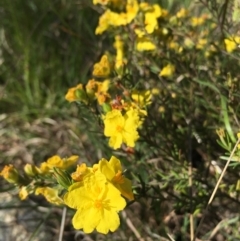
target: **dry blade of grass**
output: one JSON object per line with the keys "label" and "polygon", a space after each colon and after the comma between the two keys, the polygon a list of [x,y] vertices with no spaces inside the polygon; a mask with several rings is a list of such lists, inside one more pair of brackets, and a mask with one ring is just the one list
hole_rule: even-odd
{"label": "dry blade of grass", "polygon": [[62,212],[61,227],[60,225],[59,237],[58,241],[62,241],[63,240],[63,236],[65,223],[66,217],[67,209],[68,208],[64,207]]}
{"label": "dry blade of grass", "polygon": [[140,233],[138,232],[136,228],[133,224],[133,223],[129,217],[128,219],[126,212],[124,211],[121,212],[123,218],[124,218],[125,221],[128,226],[134,234],[137,239],[137,240],[141,241],[145,241],[145,239],[141,237]]}
{"label": "dry blade of grass", "polygon": [[193,240],[194,241],[196,240],[198,232],[199,232],[202,225],[207,212],[209,207],[211,204],[213,200],[221,182],[224,175],[225,174],[228,167],[238,146],[239,142],[240,144],[240,139],[239,137],[227,161],[227,162],[224,167],[223,171],[222,171],[220,176],[217,182],[211,195],[209,199],[206,207],[203,213],[203,215],[197,228],[196,229]]}

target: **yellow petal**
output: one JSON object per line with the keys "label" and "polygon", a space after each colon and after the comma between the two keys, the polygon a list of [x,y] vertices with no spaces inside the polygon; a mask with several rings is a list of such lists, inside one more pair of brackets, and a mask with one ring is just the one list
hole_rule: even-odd
{"label": "yellow petal", "polygon": [[169,64],[163,68],[160,73],[159,76],[170,77],[174,74],[175,70],[175,66],[171,64]]}
{"label": "yellow petal", "polygon": [[28,196],[29,192],[28,194],[27,188],[28,187],[24,186],[22,187],[21,187],[19,192],[19,196],[21,200],[25,200]]}
{"label": "yellow petal", "polygon": [[58,190],[53,188],[47,187],[38,187],[35,192],[36,195],[42,194],[46,199],[49,202],[56,205],[60,205],[63,204],[63,200],[58,196]]}
{"label": "yellow petal", "polygon": [[121,134],[119,134],[115,136],[111,136],[109,140],[109,146],[111,147],[115,150],[121,147],[121,145],[123,142],[123,138]]}
{"label": "yellow petal", "polygon": [[106,159],[101,159],[99,162],[99,168],[101,172],[105,175],[108,180],[112,180],[115,175],[115,173],[112,166]]}
{"label": "yellow petal", "polygon": [[104,211],[104,215],[103,217],[100,221],[96,228],[97,231],[101,233],[106,234],[110,231],[109,230],[113,232],[118,228],[120,224],[120,220],[118,214],[113,212],[107,210],[107,209]]}
{"label": "yellow petal", "polygon": [[136,49],[139,51],[149,51],[154,50],[156,49],[156,45],[149,39],[144,37],[140,38],[138,38],[136,44]]}
{"label": "yellow petal", "polygon": [[122,168],[120,160],[118,159],[114,156],[113,155],[109,161],[109,164],[113,169],[116,174],[119,170],[120,171],[122,172]]}
{"label": "yellow petal", "polygon": [[103,55],[99,63],[97,63],[94,65],[93,74],[94,76],[99,77],[108,77],[110,74],[110,63],[108,59],[107,55]]}

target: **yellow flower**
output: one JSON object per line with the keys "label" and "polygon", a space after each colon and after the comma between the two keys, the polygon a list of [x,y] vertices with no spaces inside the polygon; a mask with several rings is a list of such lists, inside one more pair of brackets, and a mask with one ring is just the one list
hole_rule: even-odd
{"label": "yellow flower", "polygon": [[160,106],[158,109],[158,110],[160,113],[164,113],[165,111],[165,107],[164,106]]}
{"label": "yellow flower", "polygon": [[62,158],[57,155],[55,155],[47,160],[47,161],[42,163],[40,167],[40,170],[44,173],[48,173],[46,172],[52,171],[52,170],[54,167],[65,170],[66,169],[73,165],[77,162],[78,158],[78,156],[74,155],[68,158],[60,159]]}
{"label": "yellow flower", "polygon": [[[126,103],[124,109],[128,111],[134,111],[136,116],[137,115],[143,117],[143,116],[147,116],[146,106],[150,104],[151,104],[151,102],[152,94],[150,90],[145,90],[147,91],[133,91],[131,95],[131,98],[134,100],[131,102]],[[141,119],[138,123],[139,128],[142,124],[144,119],[142,117]]]}
{"label": "yellow flower", "polygon": [[109,21],[111,12],[109,9],[106,11],[100,16],[98,25],[95,31],[95,33],[96,35],[101,34],[109,28],[110,24]]}
{"label": "yellow flower", "polygon": [[100,16],[99,21],[99,23],[95,31],[95,33],[96,35],[101,34],[107,30],[112,26],[117,26],[126,25],[128,22],[128,18],[126,13],[117,13],[112,11],[108,9]]}
{"label": "yellow flower", "polygon": [[65,99],[70,102],[77,101],[82,101],[86,103],[86,105],[88,101],[84,88],[83,90],[83,85],[81,84],[77,85],[76,87],[70,88],[65,96]]}
{"label": "yellow flower", "polygon": [[98,25],[95,31],[95,33],[96,35],[101,34],[109,28],[112,24],[113,23],[119,22],[118,21],[119,17],[119,14],[117,13],[112,12],[110,9],[108,9],[100,16]]}
{"label": "yellow flower", "polygon": [[178,50],[179,48],[179,44],[175,41],[170,41],[168,44],[170,49]]}
{"label": "yellow flower", "polygon": [[238,46],[240,43],[240,37],[236,36],[237,37],[231,37],[227,39],[224,39],[224,42],[226,47],[226,51],[230,53],[234,51]]}
{"label": "yellow flower", "polygon": [[149,3],[145,2],[141,2],[140,5],[139,4],[141,10],[143,11],[147,11],[151,9],[151,5]]}
{"label": "yellow flower", "polygon": [[96,5],[96,4],[107,5],[109,2],[109,0],[93,0],[93,4]]}
{"label": "yellow flower", "polygon": [[103,119],[105,128],[104,129],[104,135],[108,137],[110,137],[109,142],[109,146],[110,146],[114,149],[120,148],[121,144],[124,143],[128,146],[133,147],[135,146],[135,142],[139,137],[137,130],[137,129],[139,125],[139,116],[132,110],[127,111],[125,115],[123,116],[121,112],[121,111],[114,109],[106,114]]}
{"label": "yellow flower", "polygon": [[26,186],[22,186],[20,189],[19,193],[19,197],[21,200],[25,200],[28,196],[29,194]]}
{"label": "yellow flower", "polygon": [[120,26],[129,24],[137,15],[139,8],[138,1],[136,0],[128,0],[127,3],[126,8],[126,12],[122,12],[118,13],[112,11],[108,9],[101,15],[99,19],[99,23],[95,31],[95,34],[101,34],[112,26]]}
{"label": "yellow flower", "polygon": [[86,85],[85,90],[86,88],[86,92],[90,100],[93,100],[95,97],[95,93],[97,92],[98,86],[98,81],[97,81],[94,79],[90,79]]}
{"label": "yellow flower", "polygon": [[194,43],[190,38],[186,37],[184,40],[184,46],[190,49],[193,48],[195,44]]}
{"label": "yellow flower", "polygon": [[133,107],[130,107],[127,111],[125,115],[125,119],[126,119],[130,118],[133,122],[136,127],[137,128],[141,127],[143,123],[144,118],[140,118],[140,116],[143,117],[141,116],[146,116],[147,114],[147,113],[145,114],[146,111],[139,108],[140,107],[136,108],[133,104]]}
{"label": "yellow flower", "polygon": [[42,194],[46,199],[48,202],[56,205],[60,205],[63,204],[63,200],[58,196],[58,190],[53,188],[47,187],[38,187],[35,192],[36,195]]}
{"label": "yellow flower", "polygon": [[116,5],[116,7],[121,5],[123,1],[121,0],[93,0],[93,4],[95,5],[100,4],[104,6],[107,6],[105,5],[112,3],[115,7]]}
{"label": "yellow flower", "polygon": [[109,162],[105,159],[101,159],[99,163],[99,171],[106,176],[107,180],[113,184],[121,193],[122,195],[130,200],[133,200],[134,198],[132,191],[132,184],[130,180],[123,175],[122,170],[121,162],[116,157],[112,156]]}
{"label": "yellow flower", "polygon": [[119,35],[118,35],[116,36],[115,37],[114,47],[116,50],[116,59],[115,68],[118,69],[122,67],[123,67],[124,63],[123,45],[124,44]]}
{"label": "yellow flower", "polygon": [[96,93],[95,94],[96,97],[99,104],[99,105],[103,105],[109,98],[110,100],[110,96],[107,92],[109,87],[110,81],[108,80],[104,80],[103,82],[99,82],[98,84],[98,88]]}
{"label": "yellow flower", "polygon": [[17,184],[19,181],[19,177],[20,179],[17,169],[10,164],[5,166],[4,167],[2,171],[1,170],[0,176],[3,176],[4,179],[10,183],[12,183]]}
{"label": "yellow flower", "polygon": [[176,40],[171,40],[173,41],[169,41],[168,44],[169,48],[174,50],[178,53],[181,53],[183,51],[183,47],[182,46],[178,44]]}
{"label": "yellow flower", "polygon": [[93,68],[93,75],[97,77],[104,78],[109,76],[110,74],[110,65],[107,55],[103,55],[100,61],[101,62],[96,63]]}
{"label": "yellow flower", "polygon": [[72,222],[75,229],[82,229],[86,233],[91,233],[95,228],[99,233],[107,234],[109,230],[113,232],[119,227],[120,223],[118,212],[124,209],[126,202],[121,195],[120,191],[114,187],[111,183],[107,182],[105,176],[99,172],[94,175],[92,175],[88,178],[82,183],[76,183],[72,185],[69,189],[68,193],[65,194],[64,199],[65,204],[72,208],[77,209],[77,211],[74,216]]}
{"label": "yellow flower", "polygon": [[204,48],[205,50],[205,47],[208,41],[206,40],[208,39],[199,39],[197,44],[196,47],[198,49],[203,49]]}
{"label": "yellow flower", "polygon": [[206,18],[203,16],[201,17],[192,17],[191,20],[191,25],[194,27],[202,25],[205,21]]}
{"label": "yellow flower", "polygon": [[94,172],[93,171],[91,168],[87,167],[85,163],[80,164],[82,165],[77,165],[77,169],[76,172],[72,173],[71,176],[74,181],[79,181],[77,182],[83,181],[84,177],[85,177],[90,174]]}
{"label": "yellow flower", "polygon": [[110,99],[110,95],[107,93],[109,86],[110,81],[108,80],[104,80],[103,82],[97,81],[93,79],[89,80],[86,86],[86,90],[88,95],[90,99],[94,99],[97,98],[99,104],[101,105],[106,102],[109,97]]}
{"label": "yellow flower", "polygon": [[186,18],[188,16],[189,12],[189,11],[184,8],[181,8],[176,14],[177,18]]}
{"label": "yellow flower", "polygon": [[110,80],[107,79],[102,82],[98,82],[98,86],[97,93],[101,93],[99,92],[104,93],[102,92],[106,93],[107,92],[109,88]]}
{"label": "yellow flower", "polygon": [[142,30],[138,28],[135,28],[134,31],[138,38],[141,38],[145,36],[146,35],[145,31]]}
{"label": "yellow flower", "polygon": [[159,95],[160,93],[160,89],[158,88],[154,88],[151,90],[151,94],[154,95]]}
{"label": "yellow flower", "polygon": [[136,45],[136,49],[139,51],[149,51],[154,50],[156,49],[156,45],[148,38],[147,37],[143,37],[141,38],[137,38]]}
{"label": "yellow flower", "polygon": [[145,28],[147,33],[150,34],[156,29],[158,29],[158,23],[157,18],[159,18],[162,14],[162,10],[158,4],[154,4],[145,14]]}
{"label": "yellow flower", "polygon": [[163,68],[159,74],[159,76],[170,77],[174,74],[175,70],[175,66],[171,64],[166,65],[164,68]]}
{"label": "yellow flower", "polygon": [[127,1],[126,10],[126,23],[128,24],[136,17],[139,10],[139,5],[137,0],[129,0]]}
{"label": "yellow flower", "polygon": [[138,91],[136,91],[136,90],[132,92],[131,97],[135,102],[136,103],[141,107],[141,108],[151,104],[151,101],[152,95],[150,90]]}

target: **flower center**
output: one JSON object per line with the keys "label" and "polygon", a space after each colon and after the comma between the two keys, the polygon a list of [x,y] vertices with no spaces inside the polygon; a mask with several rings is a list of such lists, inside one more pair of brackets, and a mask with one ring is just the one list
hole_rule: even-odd
{"label": "flower center", "polygon": [[94,205],[95,208],[98,209],[102,209],[102,205],[103,207],[102,202],[101,200],[95,200]]}
{"label": "flower center", "polygon": [[122,126],[118,125],[116,128],[117,132],[122,132],[123,128]]}

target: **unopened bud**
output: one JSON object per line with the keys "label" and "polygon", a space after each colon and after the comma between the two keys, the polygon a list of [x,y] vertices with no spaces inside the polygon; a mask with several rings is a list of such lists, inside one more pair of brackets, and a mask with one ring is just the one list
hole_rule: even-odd
{"label": "unopened bud", "polygon": [[54,175],[57,181],[60,185],[66,189],[68,189],[69,186],[72,185],[72,180],[69,174],[65,171],[58,168],[55,168],[54,166],[53,171],[54,171]]}
{"label": "unopened bud", "polygon": [[77,89],[76,91],[75,89],[75,94],[78,100],[79,100],[87,104],[88,102],[88,97],[84,89]]}
{"label": "unopened bud", "polygon": [[111,105],[107,103],[103,103],[102,106],[104,113],[106,113],[112,110]]}
{"label": "unopened bud", "polygon": [[34,165],[30,164],[26,164],[24,167],[25,174],[26,173],[29,177],[33,177],[41,173],[40,169]]}

